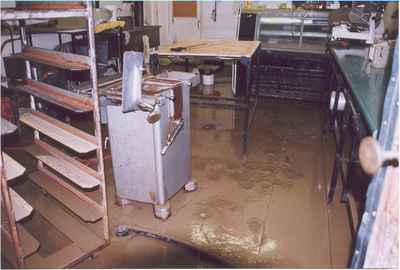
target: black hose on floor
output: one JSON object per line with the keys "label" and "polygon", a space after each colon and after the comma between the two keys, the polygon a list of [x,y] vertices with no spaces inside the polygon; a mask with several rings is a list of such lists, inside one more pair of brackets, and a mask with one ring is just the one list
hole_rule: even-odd
{"label": "black hose on floor", "polygon": [[157,234],[133,228],[123,225],[118,225],[115,234],[118,237],[125,237],[131,235],[137,235],[146,237],[154,239],[183,248],[190,251],[190,252],[197,253],[204,257],[209,259],[213,263],[213,267],[222,268],[234,268],[233,266],[217,257],[211,254],[209,254],[194,247],[185,243],[177,241],[167,236]]}

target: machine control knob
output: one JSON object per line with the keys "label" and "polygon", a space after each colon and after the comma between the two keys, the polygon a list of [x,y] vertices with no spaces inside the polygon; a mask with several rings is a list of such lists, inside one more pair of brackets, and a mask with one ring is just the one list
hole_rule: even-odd
{"label": "machine control knob", "polygon": [[376,174],[379,169],[384,165],[391,165],[398,166],[398,153],[395,151],[387,151],[383,150],[377,140],[372,137],[365,137],[361,142],[359,150],[359,158],[361,165],[363,169],[367,174],[372,175]]}

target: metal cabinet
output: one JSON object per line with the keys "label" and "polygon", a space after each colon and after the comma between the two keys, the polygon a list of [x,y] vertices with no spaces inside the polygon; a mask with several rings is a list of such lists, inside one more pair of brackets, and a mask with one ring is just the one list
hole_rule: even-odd
{"label": "metal cabinet", "polygon": [[152,123],[147,122],[148,113],[140,110],[127,113],[122,113],[122,106],[107,106],[108,125],[117,195],[120,204],[125,205],[132,200],[153,204],[156,217],[165,219],[171,214],[168,200],[184,186],[188,189],[193,185],[191,177],[191,154],[190,131],[190,84],[184,83],[182,87],[182,126],[176,126],[170,125],[173,121],[172,116],[175,110],[173,93],[171,89],[154,96],[144,96],[150,99],[158,99],[157,113],[160,113],[161,117],[159,121]]}

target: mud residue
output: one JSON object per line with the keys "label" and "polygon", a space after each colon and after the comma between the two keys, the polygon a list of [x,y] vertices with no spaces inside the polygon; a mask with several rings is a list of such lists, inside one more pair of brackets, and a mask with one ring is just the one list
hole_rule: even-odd
{"label": "mud residue", "polygon": [[254,233],[260,233],[264,225],[264,223],[261,219],[257,218],[252,218],[248,220],[247,223],[249,230]]}
{"label": "mud residue", "polygon": [[288,156],[284,155],[278,158],[274,155],[267,155],[264,160],[248,160],[244,161],[240,160],[236,161],[219,159],[210,159],[207,163],[204,159],[197,157],[194,160],[194,171],[201,174],[209,180],[216,181],[223,179],[236,182],[240,187],[246,190],[256,189],[265,194],[270,194],[273,190],[274,186],[279,186],[280,188],[289,189],[293,184],[302,180],[304,176],[299,171],[295,169],[291,161]]}
{"label": "mud residue", "polygon": [[202,218],[202,219],[229,214],[230,213],[226,211],[228,211],[232,212],[239,211],[241,208],[239,204],[233,201],[228,200],[221,196],[215,195],[210,197],[203,201],[198,202],[196,206],[196,211],[194,212],[194,216]]}
{"label": "mud residue", "polygon": [[228,257],[238,259],[249,259],[249,257],[254,257],[258,255],[258,243],[254,239],[253,235],[241,235],[234,231],[230,231],[222,228],[221,227],[211,223],[198,223],[192,225],[191,236],[191,241],[197,245],[204,246],[223,257]]}

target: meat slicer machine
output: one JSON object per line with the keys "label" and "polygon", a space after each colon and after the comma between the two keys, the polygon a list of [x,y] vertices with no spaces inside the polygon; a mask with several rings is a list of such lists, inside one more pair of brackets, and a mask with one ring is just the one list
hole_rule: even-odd
{"label": "meat slicer machine", "polygon": [[190,82],[154,77],[143,81],[142,75],[143,53],[132,52],[124,52],[122,87],[122,105],[108,105],[107,110],[108,126],[116,188],[117,202],[122,206],[137,201],[153,204],[154,214],[158,218],[167,219],[171,212],[168,200],[183,187],[187,191],[194,191],[196,187],[196,182],[192,180],[191,173],[190,113]]}
{"label": "meat slicer machine", "polygon": [[330,24],[332,25],[331,40],[343,39],[364,41],[366,44],[371,45],[377,40],[381,39],[384,31],[384,27],[383,20],[378,21],[378,13],[367,10],[363,8],[343,8],[345,9],[340,9],[331,13],[329,17]]}

